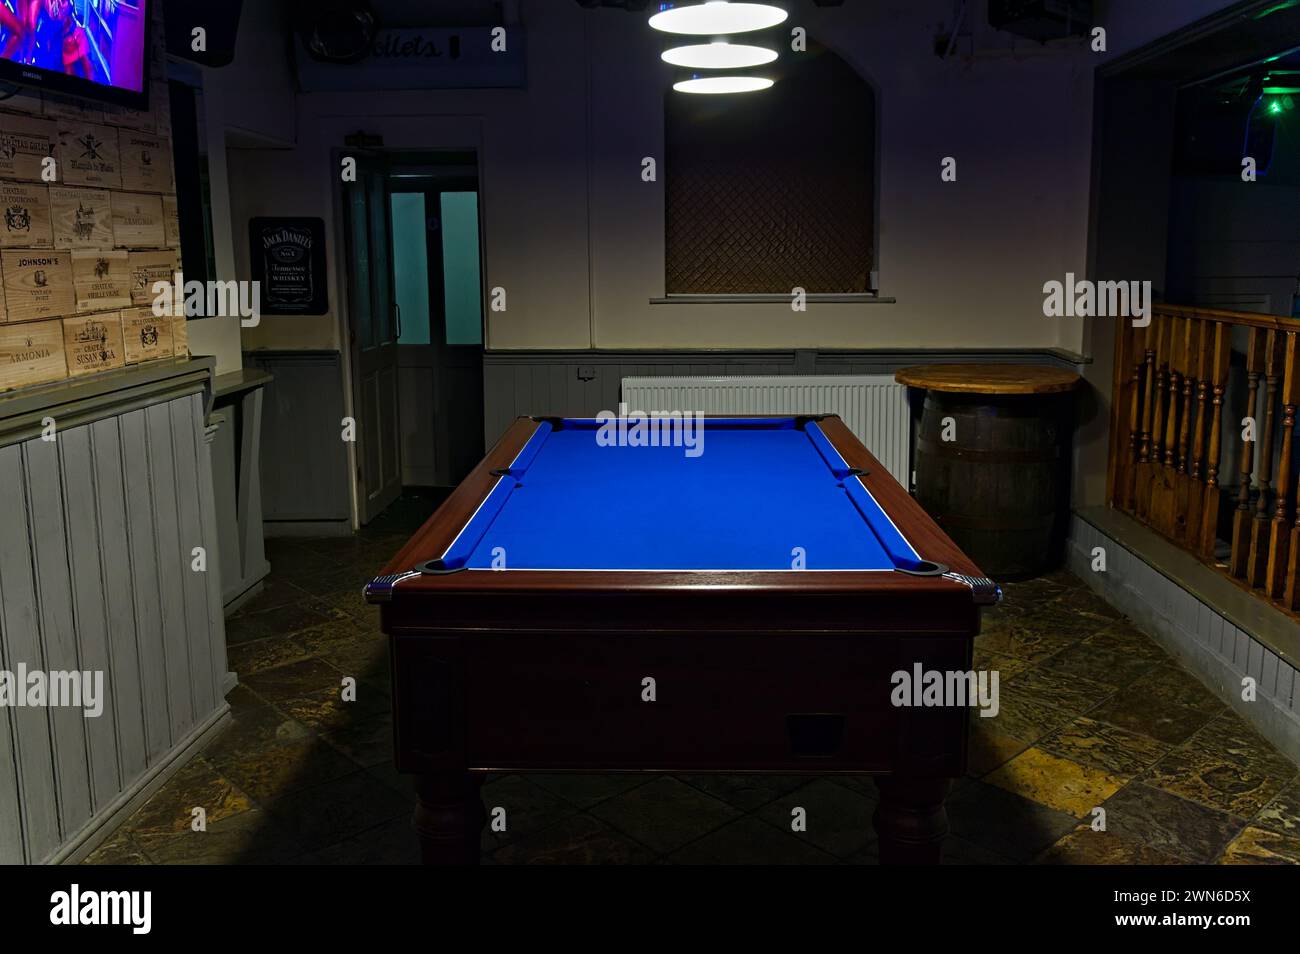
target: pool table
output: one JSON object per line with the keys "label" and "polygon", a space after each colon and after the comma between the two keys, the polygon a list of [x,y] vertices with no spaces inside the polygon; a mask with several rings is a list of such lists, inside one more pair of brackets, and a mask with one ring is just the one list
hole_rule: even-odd
{"label": "pool table", "polygon": [[967,706],[893,704],[894,674],[970,672],[981,609],[1001,596],[836,416],[823,416],[775,418],[707,417],[698,428],[640,428],[638,420],[521,418],[365,590],[391,640],[396,767],[417,776],[416,828],[426,863],[476,863],[486,814],[478,793],[484,774],[503,772],[614,772],[871,774],[881,795],[873,819],[883,863],[936,863],[947,828],[944,801],[950,780],[966,771]]}

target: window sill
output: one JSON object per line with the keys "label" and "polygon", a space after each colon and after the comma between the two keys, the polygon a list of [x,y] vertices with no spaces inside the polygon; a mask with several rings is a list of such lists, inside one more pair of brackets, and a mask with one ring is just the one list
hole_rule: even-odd
{"label": "window sill", "polygon": [[[650,304],[657,305],[696,304],[742,304],[773,303],[789,305],[793,296],[786,294],[762,294],[674,294],[650,299]],[[874,293],[808,293],[804,298],[809,303],[896,304],[896,299],[892,297],[883,297]]]}

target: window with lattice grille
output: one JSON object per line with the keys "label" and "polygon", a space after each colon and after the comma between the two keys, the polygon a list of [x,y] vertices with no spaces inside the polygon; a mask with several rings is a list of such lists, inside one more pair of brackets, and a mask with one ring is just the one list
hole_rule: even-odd
{"label": "window with lattice grille", "polygon": [[775,86],[766,91],[741,95],[697,96],[669,92],[665,108],[666,158],[665,286],[667,294],[788,294],[797,286],[811,293],[870,293],[874,265],[875,99],[871,87],[832,52],[788,54]]}

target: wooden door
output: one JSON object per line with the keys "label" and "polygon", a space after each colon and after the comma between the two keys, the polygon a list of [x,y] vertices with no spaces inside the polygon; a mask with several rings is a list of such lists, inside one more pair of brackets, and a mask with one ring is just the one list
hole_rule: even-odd
{"label": "wooden door", "polygon": [[382,158],[351,153],[357,161],[356,181],[345,183],[344,200],[348,246],[347,266],[349,293],[350,332],[357,468],[355,475],[360,524],[367,524],[401,494],[401,468],[399,435],[398,344],[399,329],[393,290],[391,240],[386,169]]}

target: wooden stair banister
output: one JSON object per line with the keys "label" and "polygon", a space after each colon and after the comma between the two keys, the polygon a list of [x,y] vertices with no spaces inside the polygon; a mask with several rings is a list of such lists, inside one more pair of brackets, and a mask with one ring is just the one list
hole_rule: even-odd
{"label": "wooden stair banister", "polygon": [[[1110,503],[1233,578],[1256,595],[1300,618],[1300,470],[1292,460],[1297,449],[1294,434],[1300,402],[1300,318],[1161,304],[1154,306],[1151,324],[1140,328],[1127,323],[1117,329],[1109,486]],[[1238,423],[1225,415],[1244,402],[1241,448],[1232,452],[1237,487],[1232,488],[1230,519],[1224,526],[1227,541],[1218,541],[1222,495],[1220,460],[1224,442]],[[1234,326],[1245,329],[1244,380],[1229,377]]]}

